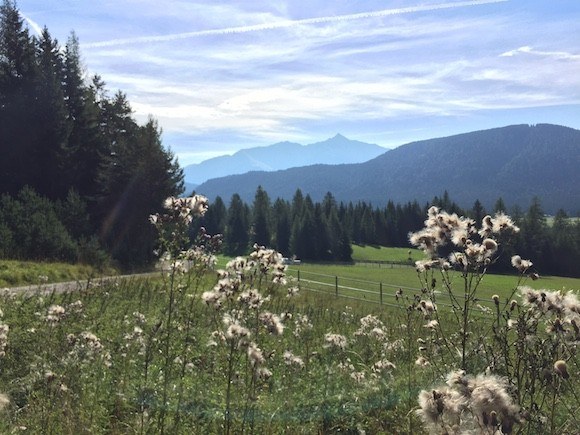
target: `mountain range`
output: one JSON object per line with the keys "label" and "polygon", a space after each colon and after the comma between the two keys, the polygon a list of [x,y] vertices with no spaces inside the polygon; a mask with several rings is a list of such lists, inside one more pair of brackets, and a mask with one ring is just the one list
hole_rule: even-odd
{"label": "mountain range", "polygon": [[281,142],[268,146],[243,149],[232,155],[226,155],[217,157],[184,167],[184,177],[187,184],[198,185],[210,179],[236,174],[241,174],[253,171],[273,171],[315,164],[336,164],[365,162],[385,152],[385,148],[376,145],[349,139],[337,133],[337,135],[324,141],[307,145],[291,142]]}
{"label": "mountain range", "polygon": [[409,143],[388,151],[363,163],[332,165],[319,164],[270,172],[258,171],[212,179],[198,186],[196,191],[212,199],[219,195],[227,202],[235,192],[245,201],[252,203],[257,187],[261,185],[271,198],[291,199],[298,188],[317,202],[330,191],[338,201],[366,201],[378,206],[384,206],[388,200],[401,203],[416,200],[423,204],[447,191],[453,201],[469,209],[477,198],[489,210],[500,196],[508,206],[528,207],[533,197],[538,197],[545,211],[551,213],[561,208],[574,215],[580,211],[580,130],[549,124],[516,125]]}

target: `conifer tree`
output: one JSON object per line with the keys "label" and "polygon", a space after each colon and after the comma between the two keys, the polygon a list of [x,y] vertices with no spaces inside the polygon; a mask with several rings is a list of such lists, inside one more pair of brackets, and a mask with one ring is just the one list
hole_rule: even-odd
{"label": "conifer tree", "polygon": [[252,227],[253,231],[252,238],[252,242],[256,243],[260,246],[264,246],[269,247],[271,243],[270,218],[270,200],[268,195],[262,187],[258,185],[253,205],[253,212]]}
{"label": "conifer tree", "polygon": [[237,194],[233,194],[228,210],[227,224],[224,242],[224,246],[225,252],[229,255],[242,255],[246,253],[249,247],[248,224],[248,217],[243,203],[240,196]]}
{"label": "conifer tree", "polygon": [[274,242],[274,248],[279,252],[286,256],[290,256],[290,241],[291,233],[290,206],[282,199],[278,198],[275,202],[273,208],[274,225],[275,229]]}
{"label": "conifer tree", "polygon": [[15,194],[25,185],[33,185],[38,161],[33,159],[37,158],[35,151],[35,119],[31,108],[35,107],[35,85],[37,81],[37,70],[34,43],[13,1],[5,0],[0,8],[0,187],[3,192]]}
{"label": "conifer tree", "polygon": [[38,75],[35,89],[36,97],[36,104],[33,109],[36,120],[34,127],[36,134],[35,157],[32,161],[37,161],[38,165],[35,169],[36,180],[33,184],[39,193],[53,199],[64,198],[71,186],[67,182],[66,174],[71,163],[68,159],[66,149],[72,125],[67,118],[67,111],[62,84],[64,64],[58,41],[53,40],[47,28],[45,27],[37,43]]}

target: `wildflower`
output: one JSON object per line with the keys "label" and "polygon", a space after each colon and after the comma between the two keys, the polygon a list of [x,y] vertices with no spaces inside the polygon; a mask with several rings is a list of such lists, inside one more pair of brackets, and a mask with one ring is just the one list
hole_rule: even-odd
{"label": "wildflower", "polygon": [[377,373],[390,371],[396,369],[396,365],[386,359],[382,359],[374,363],[372,367],[372,371]]}
{"label": "wildflower", "polygon": [[265,367],[260,367],[256,370],[256,374],[259,379],[263,380],[267,380],[272,377],[272,372],[268,369]]}
{"label": "wildflower", "polygon": [[431,320],[424,325],[423,326],[428,329],[435,329],[439,324],[440,323],[436,320],[434,319],[432,320]]}
{"label": "wildflower", "polygon": [[201,296],[201,298],[206,304],[211,306],[217,309],[221,308],[222,304],[222,294],[219,293],[215,291],[205,291]]}
{"label": "wildflower", "polygon": [[422,356],[418,357],[414,364],[420,367],[426,367],[430,365],[430,363],[425,357]]}
{"label": "wildflower", "polygon": [[83,304],[81,300],[78,300],[74,302],[67,305],[67,311],[78,314],[82,313],[84,306],[83,308]]}
{"label": "wildflower", "polygon": [[295,286],[293,287],[289,287],[287,290],[287,297],[293,297],[297,295],[300,289],[298,289],[300,288]]}
{"label": "wildflower", "polygon": [[492,219],[490,215],[486,215],[482,220],[482,225],[480,230],[478,233],[481,237],[483,239],[488,238],[492,235],[493,231],[493,223]]}
{"label": "wildflower", "polygon": [[492,229],[493,233],[498,234],[504,233],[506,232],[517,233],[521,230],[517,227],[509,216],[501,212],[496,214],[492,220],[493,224],[492,225]]}
{"label": "wildflower", "polygon": [[437,311],[437,308],[435,304],[431,301],[421,300],[416,308],[421,311],[425,317],[426,318],[427,318],[432,314]]}
{"label": "wildflower", "polygon": [[294,322],[295,326],[293,334],[296,338],[299,338],[303,332],[308,331],[313,329],[313,325],[306,314],[301,314],[296,314]]}
{"label": "wildflower", "polygon": [[[252,309],[256,309],[260,308],[267,299],[262,296],[257,290],[253,289],[244,292],[238,297],[238,301],[243,304],[248,306],[248,308]],[[203,294],[202,297],[203,299]]]}
{"label": "wildflower", "polygon": [[499,295],[495,294],[492,297],[492,299],[495,305],[498,306],[500,301],[500,299]]}
{"label": "wildflower", "polygon": [[359,383],[363,382],[365,378],[365,373],[361,371],[362,372],[358,372],[354,371],[355,372],[351,372],[350,377],[354,380]]}
{"label": "wildflower", "polygon": [[460,247],[464,247],[469,239],[469,233],[467,229],[466,228],[463,228],[453,231],[451,240],[453,244]]}
{"label": "wildflower", "polygon": [[565,361],[563,360],[559,360],[555,362],[554,366],[554,370],[558,375],[564,379],[568,379],[570,376],[568,372],[567,365]]}
{"label": "wildflower", "polygon": [[396,300],[397,300],[403,296],[403,291],[400,287],[396,292],[395,295]]}
{"label": "wildflower", "polygon": [[497,251],[498,247],[498,245],[496,241],[492,239],[488,238],[483,240],[482,245],[485,249],[487,252],[485,253],[489,256],[493,254]]}
{"label": "wildflower", "polygon": [[10,404],[10,400],[8,396],[6,394],[0,393],[0,412]]}
{"label": "wildflower", "polygon": [[304,367],[304,362],[301,357],[296,356],[291,352],[287,350],[287,351],[284,352],[283,357],[284,361],[286,365],[290,366],[294,365],[300,368]]}
{"label": "wildflower", "polygon": [[417,412],[428,425],[433,429],[439,425],[445,415],[451,424],[459,422],[460,415],[466,407],[466,401],[464,397],[456,391],[446,387],[430,391],[424,390],[420,392],[418,400],[420,408]]}
{"label": "wildflower", "polygon": [[347,338],[343,335],[331,333],[327,333],[324,337],[325,342],[324,347],[327,348],[336,348],[341,350],[345,350],[347,346]]}
{"label": "wildflower", "polygon": [[465,254],[460,252],[454,252],[449,255],[449,262],[453,265],[457,266],[465,270],[468,266],[468,262]]}
{"label": "wildflower", "polygon": [[263,353],[261,349],[257,347],[256,343],[252,342],[248,345],[247,353],[252,366],[256,366],[264,363],[265,359]]}
{"label": "wildflower", "polygon": [[8,338],[9,326],[6,324],[0,323],[0,358],[5,356],[5,350],[8,343]]}
{"label": "wildflower", "polygon": [[485,375],[481,374],[473,378],[469,379],[467,388],[470,392],[470,401],[469,405],[471,409],[481,422],[485,424],[486,416],[490,416],[491,412],[496,412],[503,424],[508,425],[519,419],[517,415],[518,408],[514,403],[507,391],[508,383],[507,379],[492,375]]}
{"label": "wildflower", "polygon": [[281,321],[279,316],[275,314],[268,312],[264,312],[259,315],[259,319],[265,326],[268,331],[269,332],[274,335],[280,335],[283,333],[284,327],[283,323]]}
{"label": "wildflower", "polygon": [[529,260],[524,260],[518,255],[513,255],[511,259],[511,263],[513,267],[517,269],[520,273],[523,273],[533,265],[533,263]]}
{"label": "wildflower", "polygon": [[438,266],[439,264],[439,260],[434,260],[430,259],[432,260],[419,260],[415,262],[415,267],[417,272],[422,273],[431,269]]}
{"label": "wildflower", "polygon": [[468,385],[468,379],[464,370],[457,370],[449,373],[446,377],[446,384],[450,387],[455,387],[460,386],[462,389]]}
{"label": "wildflower", "polygon": [[138,324],[145,324],[146,319],[144,314],[143,314],[139,312],[133,312],[132,314]]}
{"label": "wildflower", "polygon": [[48,309],[45,319],[51,326],[54,326],[64,318],[66,314],[65,308],[59,305],[53,304]]}
{"label": "wildflower", "polygon": [[203,216],[207,210],[209,205],[207,198],[201,195],[193,195],[195,196],[182,198],[170,197],[165,200],[164,207],[170,211],[178,214],[185,222],[190,223],[195,216]]}
{"label": "wildflower", "polygon": [[242,348],[248,346],[249,342],[249,338],[251,334],[249,330],[238,323],[234,322],[229,325],[224,336],[226,340],[236,343],[237,346]]}

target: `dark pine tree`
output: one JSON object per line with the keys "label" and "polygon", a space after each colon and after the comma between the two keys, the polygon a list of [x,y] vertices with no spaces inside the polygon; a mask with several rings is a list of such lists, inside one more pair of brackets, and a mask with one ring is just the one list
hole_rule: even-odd
{"label": "dark pine tree", "polygon": [[239,195],[234,193],[229,206],[224,244],[225,253],[229,255],[242,255],[247,253],[249,246],[248,223],[248,219],[246,209]]}
{"label": "dark pine tree", "polygon": [[255,196],[252,211],[253,211],[252,216],[253,216],[252,223],[252,238],[251,242],[263,246],[269,247],[271,243],[270,216],[270,200],[265,190],[260,186],[258,186]]}
{"label": "dark pine tree", "polygon": [[5,0],[0,8],[0,191],[14,195],[25,185],[33,186],[36,179],[35,172],[39,166],[38,157],[35,151],[37,144],[36,121],[33,109],[36,105],[36,88],[38,71],[36,61],[34,43],[13,1]]}
{"label": "dark pine tree", "polygon": [[290,210],[289,204],[278,197],[273,206],[273,216],[275,232],[274,239],[274,248],[285,256],[290,256],[290,239],[291,233]]}

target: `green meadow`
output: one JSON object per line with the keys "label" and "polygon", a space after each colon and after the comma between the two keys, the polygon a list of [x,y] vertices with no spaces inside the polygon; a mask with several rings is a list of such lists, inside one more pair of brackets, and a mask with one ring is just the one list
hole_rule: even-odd
{"label": "green meadow", "polygon": [[[177,263],[159,276],[123,278],[65,294],[37,292],[19,296],[5,292],[0,295],[0,433],[225,434],[303,434],[320,433],[427,434],[448,429],[447,402],[440,401],[457,385],[443,382],[453,375],[474,391],[489,390],[483,411],[473,392],[455,417],[469,433],[575,434],[580,364],[566,306],[557,313],[539,311],[517,294],[515,306],[486,300],[497,294],[508,299],[518,281],[517,275],[484,275],[477,294],[462,318],[463,306],[446,302],[438,273],[419,276],[412,266],[356,262],[365,257],[395,262],[409,250],[358,248],[354,264],[303,264],[290,266],[284,278],[275,256],[266,250],[253,255],[251,261],[219,257],[213,269],[206,255],[194,254],[189,270]],[[49,269],[61,266],[5,263],[15,271],[29,270],[30,275],[5,282],[31,283],[43,274],[42,281],[86,279],[93,271],[73,268],[48,276]],[[578,280],[550,277],[522,282],[535,288],[578,289]],[[459,295],[463,291],[461,276],[457,272],[451,283]],[[432,290],[422,291],[420,280],[436,281]],[[578,300],[570,297],[566,303],[577,306]],[[557,294],[547,294],[558,305]]]}

